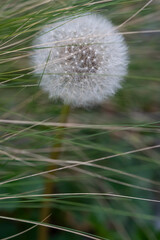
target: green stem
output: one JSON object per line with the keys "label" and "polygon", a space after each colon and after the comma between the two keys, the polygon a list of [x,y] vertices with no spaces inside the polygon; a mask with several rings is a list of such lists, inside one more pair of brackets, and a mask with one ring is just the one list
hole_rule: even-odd
{"label": "green stem", "polygon": [[[61,153],[62,142],[64,135],[65,132],[65,128],[63,127],[58,127],[55,135],[55,139],[56,143],[53,146],[53,150],[50,157],[53,159],[58,159]],[[47,218],[50,214],[52,211],[51,205],[50,207],[47,200],[46,202],[44,199],[40,213],[40,221],[45,223],[49,223],[50,222],[50,218]],[[49,238],[49,228],[41,226],[40,225],[38,232],[38,240],[48,240]],[[69,115],[70,109],[71,108],[67,105],[64,105],[63,109],[62,107],[62,111],[60,117],[60,123],[66,123]],[[54,185],[55,185],[53,181],[46,181],[44,190],[44,194],[51,194],[53,193]],[[53,165],[49,166],[48,170],[52,170],[56,168],[56,165]],[[44,220],[46,221],[42,221],[46,218],[48,219]]]}

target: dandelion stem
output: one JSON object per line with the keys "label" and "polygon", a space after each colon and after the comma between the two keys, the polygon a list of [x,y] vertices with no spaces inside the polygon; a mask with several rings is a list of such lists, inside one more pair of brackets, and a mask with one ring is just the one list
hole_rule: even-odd
{"label": "dandelion stem", "polygon": [[[64,136],[65,130],[66,129],[62,126],[60,126],[59,128],[58,126],[55,136],[55,142],[53,146],[53,149],[51,153],[51,158],[54,159],[58,159],[61,153],[62,141]],[[51,213],[52,209],[48,201],[44,200],[40,213],[40,221],[42,221],[44,219]],[[49,228],[41,226],[40,225],[38,232],[38,240],[48,240],[49,238]],[[70,110],[70,106],[66,105],[64,105],[64,106],[62,109],[59,122],[62,123],[66,123],[69,115]],[[45,184],[44,193],[45,194],[51,194],[53,193],[53,189],[55,185],[53,181],[49,181],[47,180]],[[49,166],[48,170],[52,170],[52,169],[56,168],[56,165],[52,165],[50,166]],[[49,223],[50,221],[50,219],[48,217],[45,221],[45,223]]]}

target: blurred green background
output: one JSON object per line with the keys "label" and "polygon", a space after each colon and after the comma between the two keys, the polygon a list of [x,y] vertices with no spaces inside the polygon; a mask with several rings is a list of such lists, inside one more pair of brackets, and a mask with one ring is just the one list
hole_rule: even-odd
{"label": "blurred green background", "polygon": [[[40,222],[40,212],[44,201],[51,206],[51,227],[57,225],[64,229],[49,229],[49,240],[86,240],[92,235],[93,239],[128,240],[160,240],[160,203],[146,199],[160,200],[160,168],[159,153],[157,148],[142,151],[144,148],[160,144],[159,137],[159,67],[160,55],[159,32],[154,30],[160,30],[159,13],[160,7],[157,1],[151,1],[143,10],[139,11],[148,1],[142,1],[138,0],[128,1],[123,0],[111,1],[64,0],[50,1],[1,0],[0,15],[0,137],[0,239],[38,239],[37,235],[39,228],[36,224]],[[58,130],[54,123],[58,122],[63,103],[49,100],[47,95],[38,88],[38,78],[33,73],[33,67],[30,63],[30,57],[33,53],[32,41],[44,25],[59,20],[64,20],[89,11],[101,14],[108,18],[117,26],[123,23],[138,11],[140,12],[118,30],[124,34],[129,50],[130,61],[128,74],[123,84],[123,88],[114,96],[102,105],[89,109],[72,109],[68,121],[71,126],[66,128],[61,155],[56,167],[68,166],[67,168],[55,172],[51,175],[41,173],[56,163],[51,162],[50,153],[55,142],[55,134]],[[43,197],[45,180],[54,184],[53,193],[60,194],[47,199]],[[69,166],[78,162],[83,162],[104,157],[104,160],[97,161],[92,165],[80,165],[70,168]],[[24,220],[35,221],[35,224],[22,222]],[[141,151],[133,153],[126,152],[142,149]],[[116,195],[113,196],[103,196],[107,193]],[[80,232],[87,236],[79,236]],[[72,230],[69,234],[66,229]],[[121,155],[113,157],[116,153]],[[33,174],[38,176],[28,177]],[[10,220],[1,217],[12,218]],[[4,122],[10,119],[9,123]],[[47,126],[46,123],[52,123]]]}

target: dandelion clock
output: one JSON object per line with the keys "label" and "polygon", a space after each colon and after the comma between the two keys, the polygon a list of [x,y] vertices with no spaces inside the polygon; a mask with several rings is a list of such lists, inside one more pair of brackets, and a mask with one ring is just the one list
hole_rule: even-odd
{"label": "dandelion clock", "polygon": [[40,85],[42,89],[48,93],[50,98],[57,99],[62,99],[64,103],[70,105],[78,107],[86,107],[101,103],[111,96],[121,87],[121,83],[127,72],[128,59],[127,48],[123,37],[116,29],[109,20],[99,15],[93,15],[83,16],[68,20],[69,21],[55,23],[44,27],[34,42],[36,48],[32,57],[33,63],[35,67],[35,73],[39,74],[41,80]]}

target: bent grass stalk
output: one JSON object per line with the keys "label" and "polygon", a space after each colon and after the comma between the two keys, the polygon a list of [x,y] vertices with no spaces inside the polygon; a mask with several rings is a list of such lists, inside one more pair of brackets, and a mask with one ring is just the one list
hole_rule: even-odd
{"label": "bent grass stalk", "polygon": [[[65,130],[65,128],[61,126],[62,127],[58,127],[55,136],[55,144],[53,145],[53,149],[51,153],[51,158],[54,159],[58,159],[61,153],[62,141],[64,136]],[[44,220],[51,212],[51,208],[49,205],[49,203],[44,200],[40,213],[40,221]],[[70,109],[69,105],[64,105],[61,112],[60,119],[60,123],[66,123],[69,115]],[[47,240],[49,235],[49,229],[45,227],[41,226],[40,225],[38,232],[38,239],[41,240]],[[44,194],[51,194],[53,193],[54,183],[53,181],[46,181],[44,189]],[[52,170],[56,168],[56,164],[49,166],[48,171]],[[48,218],[43,222],[48,223],[49,223],[50,219],[51,218]],[[48,198],[47,196],[46,198]],[[59,150],[56,150],[57,149]]]}

